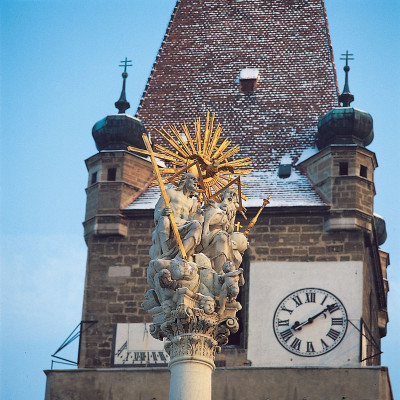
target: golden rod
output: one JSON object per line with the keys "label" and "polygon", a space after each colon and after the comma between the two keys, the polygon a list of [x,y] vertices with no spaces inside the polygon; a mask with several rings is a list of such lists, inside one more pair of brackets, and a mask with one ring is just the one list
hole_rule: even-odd
{"label": "golden rod", "polygon": [[245,237],[247,237],[250,231],[254,226],[256,223],[258,218],[262,211],[269,202],[270,197],[271,199],[271,194],[266,200],[265,198],[261,207],[254,218],[252,219],[244,233],[243,233]]}
{"label": "golden rod", "polygon": [[[142,136],[147,150],[151,158],[152,163],[158,182],[161,193],[164,203],[166,207],[170,207],[169,199],[165,189],[164,183],[163,181],[154,156],[149,139],[145,133],[143,133]],[[186,260],[187,258],[186,252],[181,239],[175,219],[172,213],[168,215],[174,236],[179,248],[180,253],[182,258]]]}

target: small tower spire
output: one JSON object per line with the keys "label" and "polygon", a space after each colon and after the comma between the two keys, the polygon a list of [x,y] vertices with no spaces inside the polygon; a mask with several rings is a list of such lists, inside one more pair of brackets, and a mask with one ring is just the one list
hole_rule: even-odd
{"label": "small tower spire", "polygon": [[354,60],[353,55],[347,51],[346,52],[346,53],[341,55],[343,56],[339,59],[341,60],[345,60],[346,62],[345,67],[343,68],[345,72],[345,83],[342,94],[339,97],[339,102],[341,102],[343,107],[350,107],[350,103],[354,101],[354,95],[350,93],[350,91],[348,81],[348,73],[350,69],[348,62],[350,60]]}
{"label": "small tower spire", "polygon": [[115,101],[115,106],[118,110],[119,115],[120,114],[124,114],[126,110],[130,108],[130,104],[129,103],[126,99],[126,94],[125,90],[126,82],[126,78],[128,77],[127,68],[128,67],[132,66],[132,62],[131,60],[127,60],[126,56],[124,61],[120,61],[122,64],[118,66],[123,67],[124,67],[124,71],[122,74],[123,82],[121,94],[119,99],[116,103]]}

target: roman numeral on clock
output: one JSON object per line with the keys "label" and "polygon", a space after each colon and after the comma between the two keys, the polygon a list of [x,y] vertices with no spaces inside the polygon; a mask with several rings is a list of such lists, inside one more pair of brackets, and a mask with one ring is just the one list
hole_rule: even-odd
{"label": "roman numeral on clock", "polygon": [[278,319],[278,326],[289,326],[289,320],[282,320]]}
{"label": "roman numeral on clock", "polygon": [[295,303],[296,303],[296,307],[298,307],[302,304],[303,304],[299,297],[300,296],[295,296],[292,298]]}
{"label": "roman numeral on clock", "polygon": [[335,303],[331,305],[326,306],[328,307],[328,310],[331,314],[338,310],[339,310],[339,306]]}
{"label": "roman numeral on clock", "polygon": [[295,338],[291,344],[290,346],[294,349],[300,351],[301,340],[297,338]]}
{"label": "roman numeral on clock", "polygon": [[335,331],[337,330],[330,329],[326,336],[330,337],[331,339],[335,340],[339,337],[340,333],[341,332]]}
{"label": "roman numeral on clock", "polygon": [[307,352],[314,352],[315,350],[313,346],[313,343],[311,342],[307,342]]}
{"label": "roman numeral on clock", "polygon": [[329,346],[322,340],[324,339],[320,339],[321,341],[322,346],[324,350],[329,348]]}
{"label": "roman numeral on clock", "polygon": [[289,329],[286,330],[280,333],[280,335],[285,342],[287,342],[293,335],[292,331]]}
{"label": "roman numeral on clock", "polygon": [[311,302],[315,303],[315,293],[308,293],[307,291],[306,296],[306,303],[310,303]]}
{"label": "roman numeral on clock", "polygon": [[343,318],[332,318],[332,325],[343,325],[344,323],[344,322]]}
{"label": "roman numeral on clock", "polygon": [[293,310],[287,309],[287,308],[283,306],[282,309],[282,311],[285,311],[289,313],[290,314],[294,313],[293,312]]}

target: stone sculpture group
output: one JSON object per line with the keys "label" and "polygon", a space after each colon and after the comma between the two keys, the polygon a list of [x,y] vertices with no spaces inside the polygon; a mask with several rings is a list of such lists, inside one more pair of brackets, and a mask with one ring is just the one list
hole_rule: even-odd
{"label": "stone sculpture group", "polygon": [[[220,202],[211,199],[205,204],[199,205],[196,197],[197,177],[193,173],[187,172],[182,175],[179,185],[166,190],[170,205],[166,207],[162,196],[156,205],[154,215],[155,228],[152,236],[153,244],[150,250],[151,259],[147,271],[147,281],[150,288],[146,293],[142,306],[152,315],[151,333],[156,339],[165,340],[165,347],[172,361],[178,357],[197,357],[213,365],[215,353],[223,345],[227,344],[229,335],[236,332],[239,326],[236,314],[242,307],[236,299],[239,293],[239,287],[244,285],[243,271],[240,267],[243,254],[249,245],[244,233],[234,232],[238,192],[231,186],[220,194]],[[186,259],[182,258],[179,247],[171,229],[169,214],[173,214],[186,254]]]}

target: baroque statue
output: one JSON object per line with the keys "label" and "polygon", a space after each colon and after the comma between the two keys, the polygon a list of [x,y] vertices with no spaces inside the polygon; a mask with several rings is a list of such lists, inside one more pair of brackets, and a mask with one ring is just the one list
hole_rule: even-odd
{"label": "baroque statue", "polygon": [[[237,299],[240,289],[245,283],[244,271],[240,267],[243,255],[249,245],[247,237],[261,210],[244,233],[234,230],[237,212],[244,214],[246,210],[241,203],[247,198],[242,194],[240,177],[251,172],[249,158],[230,159],[240,150],[237,145],[228,150],[231,141],[219,138],[222,130],[219,124],[214,131],[214,115],[207,114],[205,129],[202,135],[200,118],[195,121],[195,138],[191,136],[185,123],[183,127],[183,137],[174,126],[169,126],[170,132],[162,128],[158,131],[169,147],[154,144],[154,152],[147,137],[143,135],[147,151],[130,147],[127,149],[150,156],[156,176],[155,184],[159,186],[161,194],[154,211],[154,228],[150,253],[151,260],[147,269],[147,282],[149,287],[142,306],[153,318],[150,333],[157,339],[164,340],[166,350],[170,356],[171,380],[170,399],[189,399],[191,395],[184,395],[182,379],[185,362],[207,364],[210,371],[214,370],[214,359],[221,346],[228,343],[230,334],[238,331],[239,325],[236,313],[242,308]],[[167,162],[169,167],[159,167],[155,157]],[[267,204],[269,200],[265,200],[262,209]]]}

